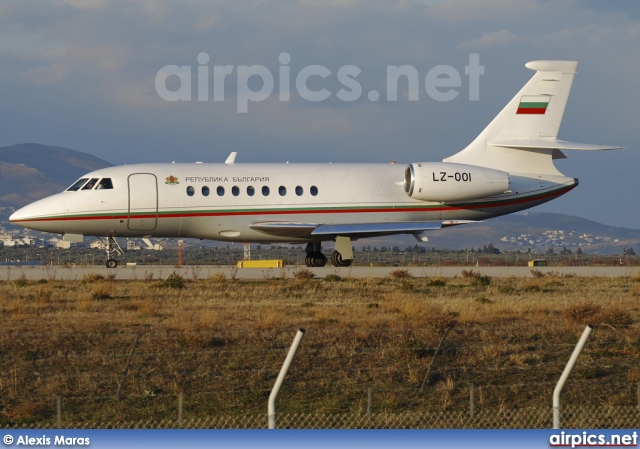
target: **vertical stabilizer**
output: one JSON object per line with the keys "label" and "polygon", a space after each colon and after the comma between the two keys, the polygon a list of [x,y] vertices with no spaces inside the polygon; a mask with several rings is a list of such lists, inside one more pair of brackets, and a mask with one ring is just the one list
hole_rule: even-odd
{"label": "vertical stabilizer", "polygon": [[553,163],[553,159],[564,157],[556,145],[556,139],[571,88],[578,61],[562,61],[542,60],[527,63],[526,67],[537,72],[530,80],[482,132],[477,138],[462,151],[444,160],[446,162],[451,162],[482,166],[515,173],[559,174]]}

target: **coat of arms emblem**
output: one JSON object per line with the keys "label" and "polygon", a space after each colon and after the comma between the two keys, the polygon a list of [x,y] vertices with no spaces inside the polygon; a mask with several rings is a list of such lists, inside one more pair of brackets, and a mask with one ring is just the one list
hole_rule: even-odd
{"label": "coat of arms emblem", "polygon": [[175,185],[179,184],[179,179],[176,177],[172,175],[165,178],[165,184],[171,185]]}

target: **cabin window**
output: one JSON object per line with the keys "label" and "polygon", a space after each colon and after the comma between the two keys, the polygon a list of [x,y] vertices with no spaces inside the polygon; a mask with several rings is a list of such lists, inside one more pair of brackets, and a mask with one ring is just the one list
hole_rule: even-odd
{"label": "cabin window", "polygon": [[210,192],[210,191],[209,187],[205,186],[203,186],[202,189],[202,195],[205,196],[209,196]]}
{"label": "cabin window", "polygon": [[233,186],[232,189],[232,193],[234,196],[238,196],[240,192],[239,188],[237,186]]}
{"label": "cabin window", "polygon": [[278,190],[279,191],[279,195],[281,196],[285,196],[286,194],[286,187],[284,186],[280,186]]}
{"label": "cabin window", "polygon": [[300,186],[296,186],[295,191],[297,196],[301,196],[303,193],[303,188]]}
{"label": "cabin window", "polygon": [[113,189],[113,186],[111,178],[103,178],[98,184],[96,188],[97,189]]}
{"label": "cabin window", "polygon": [[318,188],[315,186],[311,186],[310,191],[311,195],[313,196],[317,196],[318,192]]}
{"label": "cabin window", "polygon": [[89,179],[87,178],[82,178],[77,181],[70,187],[66,190],[69,191],[76,191],[80,189],[86,182]]}
{"label": "cabin window", "polygon": [[255,194],[255,190],[253,186],[248,186],[247,188],[247,192],[248,196],[253,196]]}
{"label": "cabin window", "polygon": [[219,196],[223,196],[225,194],[225,190],[223,186],[218,186],[217,189],[217,195]]}
{"label": "cabin window", "polygon": [[95,186],[99,179],[100,178],[92,178],[86,185],[82,187],[82,190],[90,190]]}
{"label": "cabin window", "polygon": [[188,196],[193,196],[195,194],[195,190],[193,186],[189,186],[186,188],[186,192]]}
{"label": "cabin window", "polygon": [[263,196],[268,196],[270,192],[270,190],[268,186],[263,186],[262,188],[262,192]]}

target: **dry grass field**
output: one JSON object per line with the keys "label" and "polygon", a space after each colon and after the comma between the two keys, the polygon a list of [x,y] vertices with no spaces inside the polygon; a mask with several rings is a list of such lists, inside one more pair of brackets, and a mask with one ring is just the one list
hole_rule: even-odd
{"label": "dry grass field", "polygon": [[[541,276],[533,278],[489,278],[470,271],[462,278],[412,278],[400,269],[387,278],[343,279],[336,276],[311,280],[301,268],[295,279],[231,280],[220,275],[210,279],[195,281],[172,276],[165,280],[113,281],[94,274],[76,282],[51,280],[29,281],[22,279],[0,282],[0,427],[55,422],[56,397],[62,397],[65,419],[110,420],[170,419],[176,416],[178,392],[184,394],[184,417],[231,416],[266,413],[267,398],[297,328],[307,329],[277,405],[282,413],[367,413],[370,388],[372,412],[468,411],[472,384],[475,410],[505,410],[551,406],[552,391],[586,323],[596,325],[562,395],[563,404],[637,406],[640,399],[640,278],[590,278]],[[140,336],[122,385],[123,373],[136,336]],[[439,354],[433,357],[446,328],[447,334]],[[429,364],[433,363],[424,390],[420,392]],[[114,399],[120,386],[120,400]]]}

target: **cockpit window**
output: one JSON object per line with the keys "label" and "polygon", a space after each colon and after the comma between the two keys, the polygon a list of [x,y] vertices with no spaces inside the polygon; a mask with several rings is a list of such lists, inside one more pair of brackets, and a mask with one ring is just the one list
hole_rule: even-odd
{"label": "cockpit window", "polygon": [[112,178],[103,178],[98,184],[96,188],[97,189],[113,189],[113,185],[111,179]]}
{"label": "cockpit window", "polygon": [[88,179],[89,178],[81,178],[70,187],[66,190],[69,191],[76,191],[80,189],[85,183]]}
{"label": "cockpit window", "polygon": [[90,190],[95,186],[99,179],[100,178],[93,178],[87,183],[82,188],[82,190]]}

